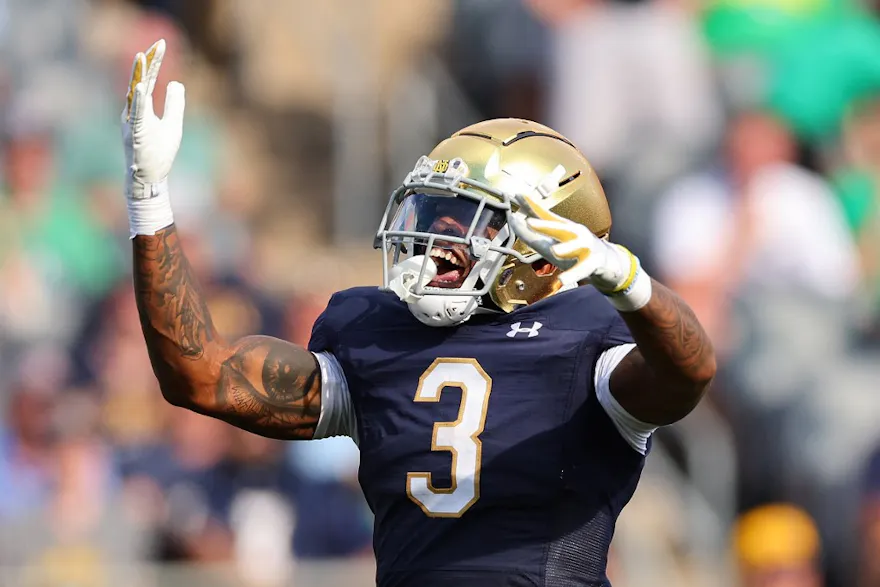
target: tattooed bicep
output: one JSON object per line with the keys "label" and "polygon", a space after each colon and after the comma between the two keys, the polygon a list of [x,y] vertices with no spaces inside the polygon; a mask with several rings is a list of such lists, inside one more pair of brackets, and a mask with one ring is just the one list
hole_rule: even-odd
{"label": "tattooed bicep", "polygon": [[321,387],[320,369],[314,356],[306,349],[285,341],[265,336],[252,336],[243,339],[234,345],[232,353],[222,364],[216,395],[218,413],[212,414],[237,426],[265,436],[287,439],[312,439],[320,415]]}

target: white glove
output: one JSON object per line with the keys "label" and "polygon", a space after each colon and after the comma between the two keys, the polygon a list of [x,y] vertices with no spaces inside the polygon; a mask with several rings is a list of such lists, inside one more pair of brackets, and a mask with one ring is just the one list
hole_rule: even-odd
{"label": "white glove", "polygon": [[165,40],[159,40],[145,53],[139,53],[135,56],[126,104],[122,114],[122,131],[127,169],[125,188],[128,205],[131,239],[138,235],[152,235],[173,223],[173,218],[168,191],[167,179],[181,143],[185,103],[185,88],[178,82],[168,83],[163,119],[158,118],[153,109],[153,93],[165,52]]}
{"label": "white glove", "polygon": [[564,287],[577,283],[589,283],[609,298],[612,304],[620,311],[635,311],[647,304],[651,296],[651,279],[641,268],[638,258],[624,247],[607,242],[594,235],[587,227],[564,218],[552,212],[535,198],[525,195],[518,195],[514,198],[520,210],[512,216],[511,224],[516,236],[538,253],[546,260],[564,271],[557,277]]}

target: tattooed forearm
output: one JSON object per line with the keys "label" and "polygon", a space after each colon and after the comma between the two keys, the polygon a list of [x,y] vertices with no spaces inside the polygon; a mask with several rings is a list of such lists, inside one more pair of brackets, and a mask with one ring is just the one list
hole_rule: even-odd
{"label": "tattooed forearm", "polygon": [[640,419],[658,424],[666,424],[680,419],[696,406],[715,375],[716,366],[713,345],[693,312],[679,296],[655,280],[652,284],[653,292],[650,302],[641,310],[622,314],[638,346],[637,351],[631,352],[614,372],[611,384],[615,396],[631,414]]}
{"label": "tattooed forearm", "polygon": [[320,371],[312,354],[297,345],[266,337],[247,337],[230,347],[219,337],[212,322],[206,301],[193,271],[183,253],[176,229],[173,225],[152,236],[137,236],[134,240],[134,279],[136,300],[141,324],[152,365],[165,397],[172,403],[221,419],[253,432],[277,438],[312,438],[320,411]]}
{"label": "tattooed forearm", "polygon": [[228,414],[227,420],[240,427],[265,434],[267,430],[272,431],[271,436],[293,439],[306,439],[312,437],[320,415],[320,372],[314,356],[288,343],[269,337],[256,336],[243,339],[236,347],[233,353],[221,366],[221,377],[216,390],[218,404]]}
{"label": "tattooed forearm", "polygon": [[658,373],[672,379],[706,384],[714,373],[714,352],[709,339],[693,312],[676,293],[655,281],[652,285],[653,293],[650,301],[641,311],[622,314],[646,360]]}
{"label": "tattooed forearm", "polygon": [[139,236],[134,239],[134,275],[136,298],[141,323],[149,347],[166,346],[172,348],[183,358],[198,359],[204,355],[206,345],[215,341],[216,333],[206,304],[198,283],[187,260],[182,251],[178,234],[173,225],[152,236]]}

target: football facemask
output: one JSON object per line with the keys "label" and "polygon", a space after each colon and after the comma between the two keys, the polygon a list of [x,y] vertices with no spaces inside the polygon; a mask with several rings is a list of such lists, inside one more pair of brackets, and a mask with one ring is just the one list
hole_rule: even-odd
{"label": "football facemask", "polygon": [[466,321],[481,304],[509,254],[525,262],[525,257],[512,248],[516,237],[508,227],[512,196],[490,186],[467,178],[467,166],[461,159],[435,161],[422,157],[400,187],[390,197],[374,245],[383,251],[383,289],[397,294],[409,307],[420,321],[433,326],[450,326]]}

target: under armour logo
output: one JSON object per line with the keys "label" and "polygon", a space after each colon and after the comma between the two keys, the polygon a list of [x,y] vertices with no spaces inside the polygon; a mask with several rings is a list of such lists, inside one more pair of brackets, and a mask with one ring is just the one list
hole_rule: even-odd
{"label": "under armour logo", "polygon": [[514,338],[518,334],[527,334],[528,339],[539,335],[539,331],[543,325],[542,323],[536,321],[530,328],[522,328],[522,322],[518,322],[511,325],[511,330],[506,335],[507,337]]}

